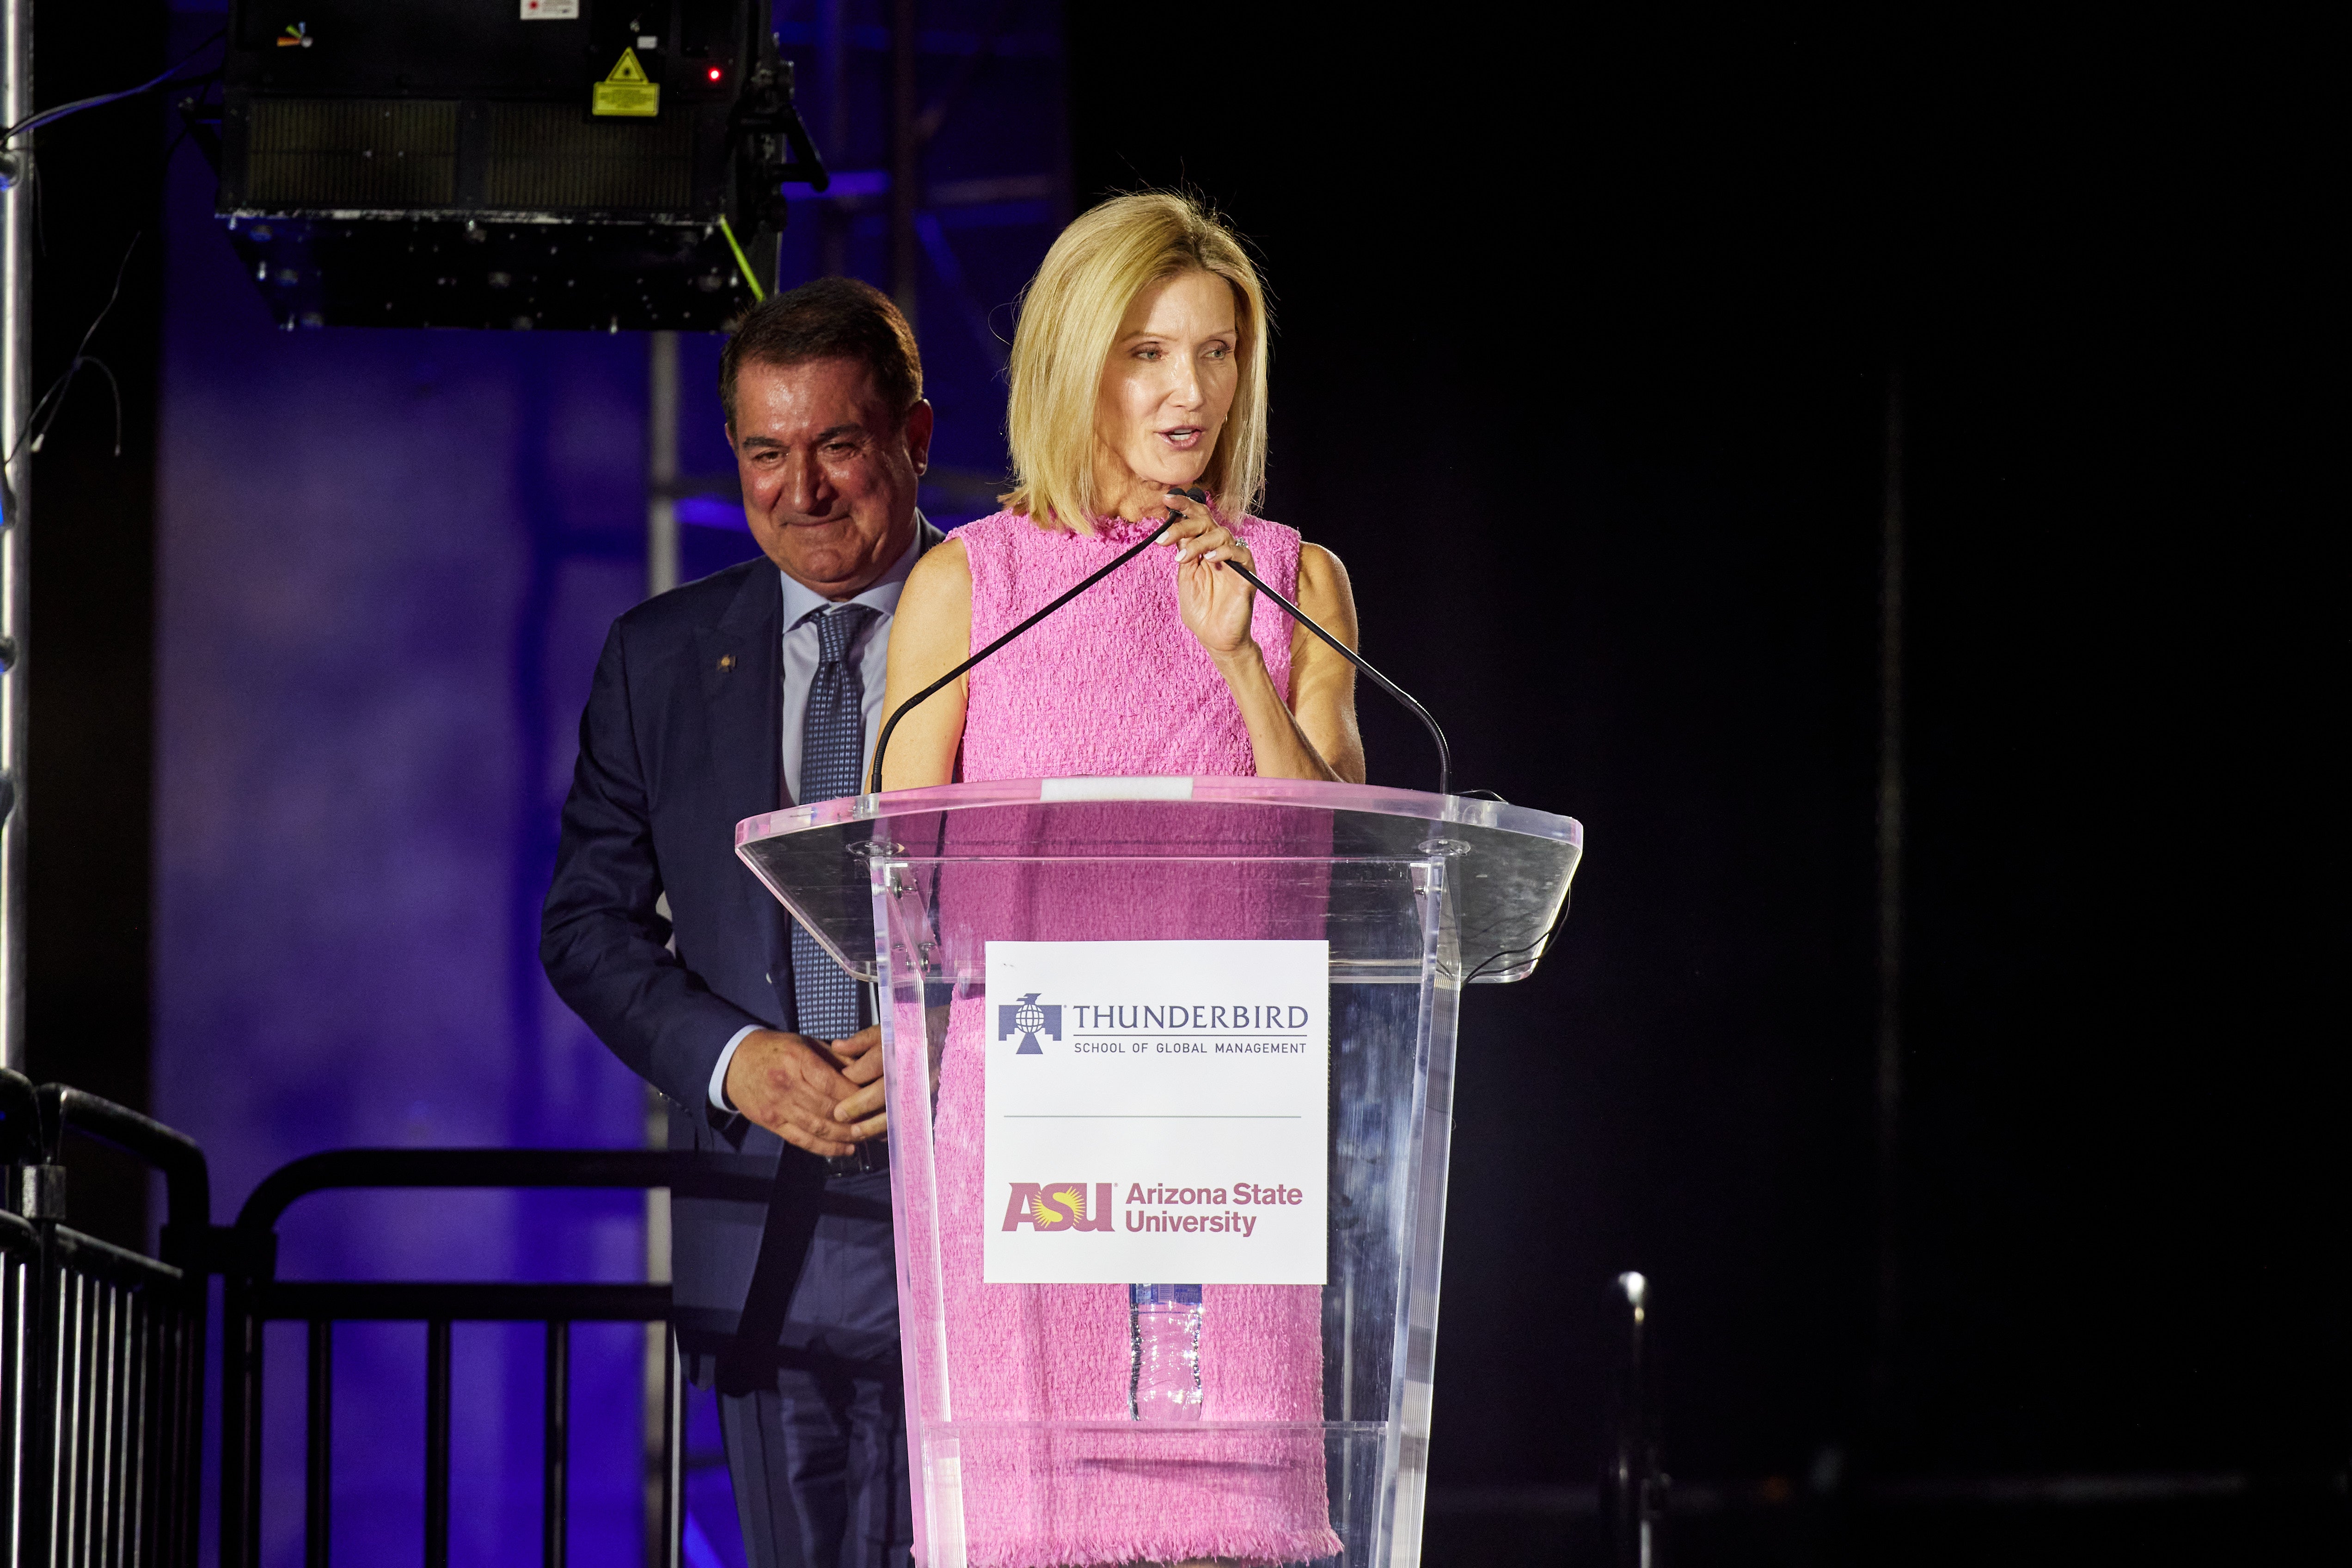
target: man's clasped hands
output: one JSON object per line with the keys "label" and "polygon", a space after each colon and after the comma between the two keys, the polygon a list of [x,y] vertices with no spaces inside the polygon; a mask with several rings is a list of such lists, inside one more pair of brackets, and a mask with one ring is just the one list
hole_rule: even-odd
{"label": "man's clasped hands", "polygon": [[728,1100],[753,1121],[812,1153],[828,1157],[850,1154],[856,1144],[878,1136],[885,1131],[883,1059],[878,1026],[870,1025],[846,1038],[828,1041],[781,1030],[757,1030],[744,1037],[728,1067],[724,1087]]}

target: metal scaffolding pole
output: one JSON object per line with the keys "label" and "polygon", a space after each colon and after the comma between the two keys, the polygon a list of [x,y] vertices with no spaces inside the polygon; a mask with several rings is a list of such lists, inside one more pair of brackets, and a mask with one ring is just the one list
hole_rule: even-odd
{"label": "metal scaffolding pole", "polygon": [[[680,539],[677,510],[678,477],[679,347],[677,332],[658,330],[648,334],[646,458],[646,596],[654,597],[679,585]],[[668,1323],[647,1323],[643,1351],[641,1399],[646,1562],[649,1568],[669,1568],[677,1563],[684,1505],[682,1487],[678,1493],[680,1519],[666,1512],[667,1482],[671,1466],[681,1462],[669,1414],[672,1381],[677,1374]],[[644,1194],[645,1276],[649,1284],[670,1282],[670,1194],[667,1189],[648,1188]],[[667,1148],[667,1117],[663,1096],[649,1084],[645,1087],[646,1147],[657,1150]]]}
{"label": "metal scaffolding pole", "polygon": [[[28,730],[26,679],[28,615],[28,508],[31,455],[26,437],[31,405],[31,155],[29,135],[0,149],[0,440],[5,440],[5,518],[0,518],[0,1063],[21,1071],[26,1065],[26,762]],[[4,36],[0,36],[0,126],[14,127],[33,113],[33,8],[31,0],[7,0]]]}
{"label": "metal scaffolding pole", "polygon": [[920,248],[916,227],[923,138],[917,74],[917,0],[894,0],[891,31],[892,68],[891,203],[891,293],[911,329],[917,325]]}
{"label": "metal scaffolding pole", "polygon": [[[826,134],[822,149],[836,168],[849,166],[851,48],[847,0],[823,0],[817,14],[818,67],[824,84],[823,97]],[[846,276],[852,216],[845,202],[826,202],[821,209],[819,272],[827,277]]]}
{"label": "metal scaffolding pole", "polygon": [[677,333],[667,330],[648,333],[648,387],[646,513],[646,594],[649,598],[676,587],[679,581],[679,539],[676,503],[678,475],[679,366]]}

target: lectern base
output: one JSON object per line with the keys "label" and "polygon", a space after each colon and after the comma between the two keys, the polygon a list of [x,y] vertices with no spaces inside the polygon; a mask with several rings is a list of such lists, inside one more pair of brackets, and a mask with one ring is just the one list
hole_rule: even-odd
{"label": "lectern base", "polygon": [[[929,1427],[923,1456],[929,1503],[939,1510],[927,1563],[961,1563],[970,1568],[1071,1568],[1206,1561],[1251,1568],[1339,1568],[1354,1559],[1321,1518],[1302,1517],[1286,1492],[1306,1480],[1328,1498],[1317,1500],[1335,1520],[1360,1512],[1370,1540],[1388,1428],[1385,1423],[1221,1423],[1205,1419],[1183,1424],[953,1422]],[[1133,1498],[1139,1475],[1165,1477],[1171,1505],[1106,1516],[1097,1500],[1104,1490]]]}

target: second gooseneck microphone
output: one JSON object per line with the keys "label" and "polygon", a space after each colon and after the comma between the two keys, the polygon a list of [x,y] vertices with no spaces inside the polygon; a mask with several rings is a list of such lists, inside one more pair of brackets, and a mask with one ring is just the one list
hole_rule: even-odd
{"label": "second gooseneck microphone", "polygon": [[[1305,613],[1300,608],[1237,562],[1228,561],[1223,563],[1282,608],[1296,622],[1316,636],[1418,718],[1430,731],[1438,752],[1438,795],[1450,793],[1450,749],[1439,724],[1423,706]],[[1203,505],[1208,498],[1202,489],[1176,488],[1169,492]]]}
{"label": "second gooseneck microphone", "polygon": [[[905,715],[1058,609],[1140,554],[1181,518],[1171,508],[1171,513],[1141,541],[996,638],[893,710],[878,737],[868,781],[868,793],[880,794],[884,760],[892,732]],[[1251,571],[1234,561],[1222,563],[1281,607],[1291,618],[1331,647],[1420,720],[1432,735],[1438,752],[1438,795],[1447,795],[1450,784],[1450,750],[1440,725],[1423,705]],[[1169,494],[1205,506],[1207,494],[1200,488],[1170,487]]]}

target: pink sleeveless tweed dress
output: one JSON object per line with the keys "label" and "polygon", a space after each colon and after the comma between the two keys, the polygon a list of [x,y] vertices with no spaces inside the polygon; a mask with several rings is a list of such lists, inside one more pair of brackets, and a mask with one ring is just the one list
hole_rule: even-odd
{"label": "pink sleeveless tweed dress", "polygon": [[[1169,1443],[1164,1426],[1139,1441],[1131,1426],[1049,1436],[1034,1429],[965,1436],[960,1444],[967,1552],[973,1568],[1064,1568],[1209,1557],[1252,1564],[1291,1563],[1334,1553],[1320,1434],[1196,1432]],[[1246,728],[1222,677],[1180,618],[1172,551],[1150,550],[971,672],[961,767],[967,780],[1087,775],[1250,775],[1255,771]],[[942,1055],[935,1129],[946,1342],[956,1421],[1129,1420],[1130,1323],[1124,1286],[985,1285],[982,1280],[982,998],[954,1004]],[[1205,1286],[1200,1352],[1203,1415],[1209,1422],[1323,1419],[1319,1290],[1313,1287]],[[960,529],[972,578],[971,647],[978,648],[1140,539],[1145,525],[1106,520],[1094,539],[1039,528],[1024,516],[1001,512]],[[1091,907],[1024,908],[1020,921],[1039,938],[1236,936],[1273,927],[1213,868],[1187,890],[1184,868],[1161,865],[1104,879]],[[1267,584],[1294,597],[1301,539],[1293,529],[1246,517],[1234,526]],[[1289,690],[1290,622],[1261,595],[1252,628],[1278,689]]]}

